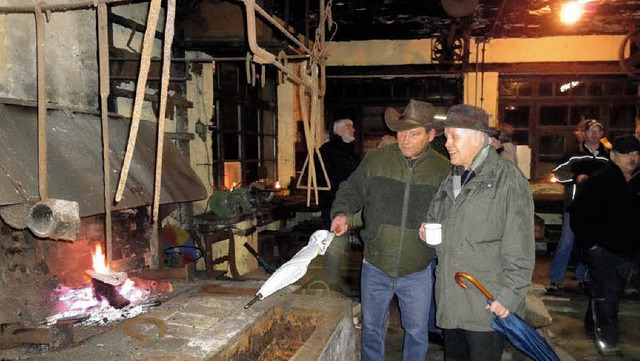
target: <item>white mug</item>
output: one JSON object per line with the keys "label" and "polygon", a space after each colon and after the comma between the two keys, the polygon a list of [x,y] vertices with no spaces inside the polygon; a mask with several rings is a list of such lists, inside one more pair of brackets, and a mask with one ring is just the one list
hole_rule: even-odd
{"label": "white mug", "polygon": [[439,245],[442,241],[442,225],[438,223],[424,223],[425,239],[426,243],[430,245]]}

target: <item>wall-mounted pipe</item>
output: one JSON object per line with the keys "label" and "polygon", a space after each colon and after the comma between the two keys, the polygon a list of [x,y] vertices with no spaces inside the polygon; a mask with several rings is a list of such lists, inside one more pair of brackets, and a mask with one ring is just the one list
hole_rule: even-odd
{"label": "wall-mounted pipe", "polygon": [[302,50],[306,53],[309,54],[312,52],[294,36],[282,26],[270,15],[258,5],[254,3],[255,10],[263,17],[277,28],[288,38],[298,46]]}
{"label": "wall-mounted pipe", "polygon": [[55,199],[48,199],[37,203],[30,209],[25,224],[36,236],[40,237],[73,241],[76,237],[80,227],[79,208],[78,202]]}
{"label": "wall-mounted pipe", "polygon": [[256,34],[255,13],[256,4],[254,0],[241,0],[244,1],[247,18],[247,38],[250,49],[253,55],[253,61],[262,64],[271,64],[277,67],[281,71],[286,73],[289,78],[298,84],[304,84],[304,81],[291,71],[278,62],[275,55],[258,46]]}
{"label": "wall-mounted pipe", "polygon": [[270,63],[274,63],[276,59],[275,55],[270,53],[264,49],[258,46],[257,41],[256,32],[255,9],[255,0],[242,0],[245,4],[246,13],[247,17],[247,38],[251,51],[253,54],[253,61],[261,64]]}

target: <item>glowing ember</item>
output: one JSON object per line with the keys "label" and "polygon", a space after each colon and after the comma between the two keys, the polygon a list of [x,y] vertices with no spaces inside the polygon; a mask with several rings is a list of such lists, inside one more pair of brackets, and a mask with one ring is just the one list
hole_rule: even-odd
{"label": "glowing ember", "polygon": [[90,325],[105,324],[133,317],[147,311],[150,305],[145,303],[145,299],[149,296],[150,292],[146,290],[134,287],[133,281],[127,279],[123,285],[117,288],[119,293],[124,297],[131,301],[130,305],[122,309],[117,309],[109,305],[107,300],[98,301],[91,286],[76,289],[64,287],[56,289],[59,301],[55,309],[58,313],[52,315],[46,319],[45,323],[49,324],[53,324],[62,319],[74,318],[81,319],[87,319],[80,324],[82,325]]}

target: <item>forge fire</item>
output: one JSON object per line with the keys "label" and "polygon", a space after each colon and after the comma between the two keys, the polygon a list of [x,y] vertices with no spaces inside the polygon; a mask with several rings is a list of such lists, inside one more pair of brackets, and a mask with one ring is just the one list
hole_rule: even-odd
{"label": "forge fire", "polygon": [[[151,299],[151,290],[142,286],[143,279],[129,278],[125,272],[116,272],[110,269],[105,260],[105,256],[100,245],[97,245],[96,249],[92,256],[93,268],[85,272],[89,281],[85,286],[77,288],[60,286],[55,291],[56,295],[59,300],[54,310],[54,314],[47,318],[46,324],[54,324],[63,320],[75,320],[80,323],[86,325],[105,324],[137,316],[152,306],[157,306],[160,302]],[[170,287],[165,290],[170,292]]]}

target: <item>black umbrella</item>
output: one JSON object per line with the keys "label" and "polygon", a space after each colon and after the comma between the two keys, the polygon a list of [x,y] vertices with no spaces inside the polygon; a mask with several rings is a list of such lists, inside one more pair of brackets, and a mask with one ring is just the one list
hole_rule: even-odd
{"label": "black umbrella", "polygon": [[[536,361],[561,361],[556,353],[543,337],[531,326],[511,311],[508,316],[503,318],[499,317],[495,317],[492,326],[495,330],[505,335],[513,345],[525,355]],[[465,272],[457,272],[455,275],[455,280],[463,289],[468,287],[460,278],[466,278],[479,289],[488,300],[489,303],[493,301],[493,296],[472,276]]]}

